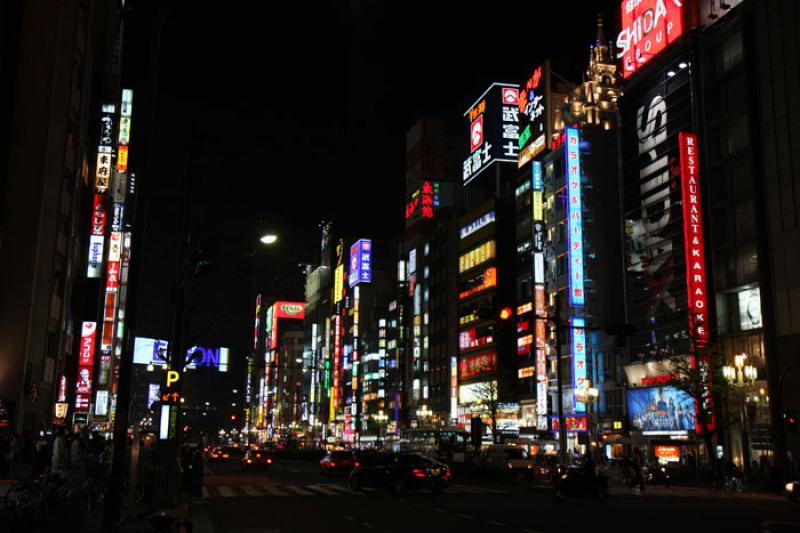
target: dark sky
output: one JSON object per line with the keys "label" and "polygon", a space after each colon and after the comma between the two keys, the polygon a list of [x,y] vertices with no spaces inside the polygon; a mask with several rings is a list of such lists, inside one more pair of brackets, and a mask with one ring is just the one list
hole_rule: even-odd
{"label": "dark sky", "polygon": [[[159,64],[159,103],[152,182],[158,188],[148,204],[148,234],[159,236],[146,242],[148,300],[153,302],[149,323],[164,325],[172,310],[161,304],[175,269],[165,269],[175,252],[180,200],[191,183],[195,242],[236,263],[254,244],[259,222],[279,230],[287,246],[317,250],[319,220],[329,219],[345,234],[390,238],[398,235],[403,225],[405,133],[420,115],[458,118],[492,81],[522,82],[542,59],[550,56],[554,70],[569,80],[579,81],[588,61],[588,46],[594,41],[598,11],[604,14],[607,41],[612,38],[617,1],[581,2],[483,2],[406,1],[294,2],[204,2],[177,0],[166,25]],[[219,268],[213,284],[218,294],[202,304],[230,321],[238,309],[251,307],[247,284]],[[246,323],[215,334],[237,337],[250,326]],[[452,141],[466,145],[466,125],[463,137]]]}

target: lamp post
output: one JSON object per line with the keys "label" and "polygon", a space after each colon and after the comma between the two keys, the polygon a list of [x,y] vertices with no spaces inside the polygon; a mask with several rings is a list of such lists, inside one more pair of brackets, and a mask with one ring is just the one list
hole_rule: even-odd
{"label": "lamp post", "polygon": [[[758,376],[757,368],[755,366],[746,364],[748,356],[743,353],[734,355],[734,365],[723,365],[722,372],[723,376],[730,387],[740,390],[754,386]],[[738,410],[739,410],[740,435],[743,464],[744,469],[749,469],[750,463],[749,440],[745,435],[745,424],[746,416],[743,395],[740,391],[737,395],[739,402]]]}
{"label": "lamp post", "polygon": [[599,447],[599,435],[597,429],[598,422],[597,419],[597,402],[599,399],[599,390],[595,387],[587,387],[585,391],[586,399],[589,405],[591,418],[591,427],[589,428],[590,444],[590,451],[595,444]]}
{"label": "lamp post", "polygon": [[430,418],[433,414],[432,410],[428,408],[429,407],[425,404],[424,403],[422,407],[417,409],[417,416],[423,421]]}
{"label": "lamp post", "polygon": [[378,436],[379,441],[383,441],[385,437],[385,425],[388,420],[388,416],[382,408],[379,412],[370,417],[377,422],[379,427]]}

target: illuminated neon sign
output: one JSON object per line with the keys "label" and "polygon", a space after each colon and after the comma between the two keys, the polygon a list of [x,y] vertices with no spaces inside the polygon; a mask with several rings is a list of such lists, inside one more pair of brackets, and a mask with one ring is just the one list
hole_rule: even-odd
{"label": "illuminated neon sign", "polygon": [[699,177],[699,162],[697,148],[697,135],[680,131],[679,136],[682,190],[686,268],[690,334],[698,346],[708,344],[709,334],[707,323],[707,315],[708,303],[706,285],[706,272],[701,197]]}
{"label": "illuminated neon sign", "polygon": [[372,254],[371,249],[371,240],[367,239],[361,239],[351,246],[350,255],[350,266],[348,282],[350,289],[360,283],[367,282],[371,282],[372,278],[371,261]]}
{"label": "illuminated neon sign", "polygon": [[617,58],[622,60],[622,78],[628,78],[650,60],[659,54],[670,44],[680,37],[683,31],[683,6],[686,0],[624,0],[621,5],[621,25],[622,29],[618,35],[616,43],[617,50]]}
{"label": "illuminated neon sign", "polygon": [[461,359],[459,367],[459,375],[461,379],[487,372],[491,372],[496,370],[496,354],[494,351],[475,355],[467,356]]}
{"label": "illuminated neon sign", "polygon": [[585,319],[581,317],[570,317],[572,348],[573,372],[573,395],[575,399],[575,412],[585,412],[586,404],[578,398],[583,398],[583,394],[587,381],[586,341],[585,324]]}
{"label": "illuminated neon sign", "polygon": [[569,248],[568,252],[569,266],[569,301],[571,306],[581,306],[585,305],[584,276],[583,227],[582,210],[582,193],[580,155],[580,139],[578,130],[574,128],[566,128],[566,158],[568,197],[568,225],[569,237],[568,242]]}
{"label": "illuminated neon sign", "polygon": [[517,163],[519,150],[518,141],[519,136],[518,123],[519,91],[517,84],[493,83],[464,114],[469,126],[469,152],[462,165],[462,182],[466,185],[497,161]]}
{"label": "illuminated neon sign", "polygon": [[490,211],[460,229],[460,239],[463,239],[476,232],[488,225],[495,222],[496,218],[495,211]]}

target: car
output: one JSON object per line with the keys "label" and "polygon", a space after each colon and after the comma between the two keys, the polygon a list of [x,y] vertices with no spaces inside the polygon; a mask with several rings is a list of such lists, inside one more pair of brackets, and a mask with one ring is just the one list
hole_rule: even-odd
{"label": "car", "polygon": [[440,493],[449,485],[451,478],[451,472],[448,466],[428,457],[415,453],[400,452],[394,453],[377,454],[367,463],[361,465],[350,473],[349,479],[350,487],[355,491],[361,491],[366,487],[390,489],[396,494],[402,494],[410,490],[427,489],[435,494]]}
{"label": "car", "polygon": [[533,479],[537,481],[550,482],[559,474],[560,470],[559,464],[557,456],[542,454],[537,454],[533,460]]}
{"label": "car", "polygon": [[355,468],[359,468],[360,464],[354,453],[349,451],[331,451],[324,456],[320,461],[320,474],[324,475],[347,474]]}
{"label": "car", "polygon": [[246,451],[241,460],[241,466],[243,471],[246,471],[258,468],[264,470],[268,470],[272,464],[273,460],[272,455],[263,450],[257,449],[253,449]]}
{"label": "car", "polygon": [[503,469],[518,476],[531,477],[534,475],[533,468],[533,464],[524,448],[513,445],[494,444],[484,450],[481,454],[480,462],[484,465]]}
{"label": "car", "polygon": [[230,454],[219,447],[216,447],[211,450],[209,454],[209,458],[211,462],[225,462],[230,458]]}
{"label": "car", "polygon": [[795,480],[785,484],[785,492],[790,501],[796,502],[800,503],[800,480]]}

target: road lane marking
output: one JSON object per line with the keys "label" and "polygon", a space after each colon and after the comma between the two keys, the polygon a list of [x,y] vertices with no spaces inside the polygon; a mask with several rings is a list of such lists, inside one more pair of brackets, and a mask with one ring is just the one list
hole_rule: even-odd
{"label": "road lane marking", "polygon": [[444,492],[455,494],[464,494],[465,492],[458,489],[456,489],[452,487],[448,487]]}
{"label": "road lane marking", "polygon": [[342,517],[347,520],[352,521],[356,520],[355,519],[354,517],[346,515],[343,515]]}
{"label": "road lane marking", "polygon": [[307,496],[314,495],[314,493],[307,490],[301,487],[293,485],[285,485],[284,487],[289,490],[299,495],[303,496]]}
{"label": "road lane marking", "polygon": [[484,490],[473,487],[462,485],[458,485],[457,487],[453,487],[457,490],[469,493],[476,494],[485,494]]}
{"label": "road lane marking", "polygon": [[440,508],[437,507],[437,508],[432,509],[436,512],[442,513],[446,513],[447,512],[446,509]]}
{"label": "road lane marking", "polygon": [[234,497],[235,495],[234,491],[229,487],[227,486],[219,486],[218,488],[217,486],[217,491],[221,496],[226,497]]}
{"label": "road lane marking", "polygon": [[460,518],[467,519],[469,520],[474,518],[473,516],[465,514],[457,514],[456,516]]}
{"label": "road lane marking", "polygon": [[537,530],[527,529],[522,529],[523,533],[541,533],[541,532]]}
{"label": "road lane marking", "polygon": [[254,488],[256,487],[254,487],[245,485],[240,487],[241,489],[246,495],[251,496],[260,496],[263,494]]}
{"label": "road lane marking", "polygon": [[287,496],[288,494],[279,490],[279,489],[273,486],[269,485],[259,485],[261,488],[272,495],[277,496]]}
{"label": "road lane marking", "polygon": [[485,523],[499,527],[507,527],[507,524],[501,522],[490,520],[486,520]]}
{"label": "road lane marking", "polygon": [[336,494],[346,494],[352,496],[364,496],[364,492],[356,492],[349,488],[349,487],[332,484],[322,484],[318,485],[334,491],[340,491]]}
{"label": "road lane marking", "polygon": [[306,488],[315,491],[319,492],[325,495],[330,495],[337,496],[341,494],[341,493],[335,491],[320,485],[306,485]]}
{"label": "road lane marking", "polygon": [[508,492],[503,490],[485,487],[481,487],[481,490],[493,494],[507,494]]}
{"label": "road lane marking", "polygon": [[375,526],[371,524],[366,522],[362,522],[361,525],[363,527],[370,529],[374,529],[375,527]]}

